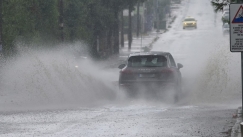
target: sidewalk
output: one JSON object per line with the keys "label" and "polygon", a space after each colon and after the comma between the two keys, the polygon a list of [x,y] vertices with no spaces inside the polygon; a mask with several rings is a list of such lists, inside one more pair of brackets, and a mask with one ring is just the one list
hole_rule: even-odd
{"label": "sidewalk", "polygon": [[124,64],[124,63],[129,55],[130,54],[136,52],[147,51],[151,50],[153,43],[157,41],[161,35],[162,34],[166,31],[162,30],[159,30],[161,31],[157,33],[156,31],[149,32],[148,34],[141,36],[138,38],[134,36],[133,37],[132,43],[131,45],[131,49],[128,49],[128,41],[125,41],[124,43],[124,47],[121,47],[121,44],[119,50],[119,54],[115,54],[102,61],[96,62],[103,68],[117,68],[119,64]]}
{"label": "sidewalk", "polygon": [[[145,35],[139,36],[140,37],[133,36],[132,44],[131,45],[131,49],[128,49],[128,41],[125,41],[124,43],[124,47],[119,46],[119,54],[110,56],[109,58],[105,60],[109,65],[105,67],[117,67],[117,65],[122,64],[127,58],[129,54],[135,52],[148,51],[152,49],[153,43],[157,41],[160,37],[162,34],[166,32],[166,30],[161,30],[158,32],[155,31],[157,30],[151,30],[153,31],[149,32]],[[176,18],[177,12],[180,7],[180,4],[174,4],[172,5],[176,8],[171,10],[171,16],[169,17],[167,17],[166,29],[169,29]]]}
{"label": "sidewalk", "polygon": [[231,137],[241,137],[241,129],[240,124],[242,121],[242,107],[239,107],[237,110],[237,114],[235,115],[236,121],[236,122],[232,128],[231,135]]}
{"label": "sidewalk", "polygon": [[131,49],[128,48],[128,41],[125,41],[124,43],[124,47],[121,47],[120,45],[119,54],[119,61],[124,61],[130,53],[145,51],[149,51],[152,47],[153,43],[157,40],[158,40],[161,35],[162,34],[166,31],[162,30],[160,30],[160,32],[153,31],[148,33],[148,34],[140,36],[140,37],[133,36],[132,44],[131,45]]}

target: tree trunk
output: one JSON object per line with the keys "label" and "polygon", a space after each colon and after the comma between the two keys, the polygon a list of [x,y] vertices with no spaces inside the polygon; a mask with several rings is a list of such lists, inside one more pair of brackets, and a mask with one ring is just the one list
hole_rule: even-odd
{"label": "tree trunk", "polygon": [[132,10],[132,6],[130,3],[129,8],[129,20],[128,18],[129,22],[128,35],[128,49],[131,49],[132,37],[132,19],[131,14]]}
{"label": "tree trunk", "polygon": [[63,18],[64,14],[63,16],[63,0],[59,0],[59,15],[60,13],[59,17],[59,21],[60,35],[61,42],[65,41],[64,40],[64,36],[63,27],[64,27]]}
{"label": "tree trunk", "polygon": [[2,10],[3,12],[2,7],[3,7],[2,4],[2,0],[0,0],[0,56],[2,56],[3,52],[3,48],[2,44],[3,46],[2,37]]}
{"label": "tree trunk", "polygon": [[112,54],[112,41],[111,43],[112,35],[112,31],[110,27],[108,31],[107,42],[108,48],[109,54],[108,52],[109,55],[108,56]]}
{"label": "tree trunk", "polygon": [[121,32],[121,42],[120,40],[121,44],[121,47],[124,47],[124,24],[123,15],[123,11],[121,11],[121,22],[120,26]]}
{"label": "tree trunk", "polygon": [[159,1],[157,0],[156,11],[157,12],[156,17],[156,30],[157,28],[156,32],[159,32],[160,30],[159,28],[160,22],[159,14],[160,16],[159,12],[160,12],[159,8],[158,4],[159,6]]}
{"label": "tree trunk", "polygon": [[139,12],[140,8],[139,10],[140,4],[138,0],[137,7],[137,31],[136,29],[137,33],[136,32],[137,36],[137,39],[139,37],[139,33],[140,23],[140,16]]}
{"label": "tree trunk", "polygon": [[119,52],[119,21],[118,12],[119,14],[118,9],[116,9],[115,14],[115,15],[114,30],[113,28],[114,32],[114,54],[120,53]]}

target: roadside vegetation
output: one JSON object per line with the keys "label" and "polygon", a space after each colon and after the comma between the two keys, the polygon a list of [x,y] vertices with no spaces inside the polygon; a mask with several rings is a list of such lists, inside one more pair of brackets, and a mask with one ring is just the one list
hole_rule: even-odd
{"label": "roadside vegetation", "polygon": [[223,9],[226,5],[227,6],[231,3],[243,3],[243,0],[211,0],[211,2],[214,7],[215,12],[223,11]]}
{"label": "roadside vegetation", "polygon": [[[143,16],[148,20],[151,20],[152,28],[156,19],[156,12],[160,11],[158,15],[162,19],[170,3],[170,0],[16,0],[0,0],[0,42],[2,45],[2,52],[4,56],[11,56],[16,54],[18,49],[15,43],[24,43],[25,46],[29,43],[36,43],[34,44],[29,44],[30,47],[45,47],[54,48],[58,45],[68,43],[73,43],[80,41],[88,46],[89,53],[94,57],[98,58],[104,54],[110,55],[119,53],[119,45],[124,46],[124,34],[126,33],[131,48],[132,38],[135,33],[142,33],[137,29],[142,29],[138,27],[141,22],[140,18],[139,7],[143,4],[146,8],[146,15]],[[128,10],[128,15],[126,18],[123,14],[124,10]],[[150,19],[149,17],[154,17]]]}
{"label": "roadside vegetation", "polygon": [[[243,1],[243,0],[211,0],[211,3],[214,8],[215,12],[222,12],[223,14],[222,18],[221,19],[221,20],[223,24],[227,23],[230,24],[229,21],[229,4],[232,3],[242,3]],[[228,13],[226,14],[223,12],[227,11]]]}

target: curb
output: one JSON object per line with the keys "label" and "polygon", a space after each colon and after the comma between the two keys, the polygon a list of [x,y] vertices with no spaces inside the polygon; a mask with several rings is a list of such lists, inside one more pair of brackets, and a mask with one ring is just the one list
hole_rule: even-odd
{"label": "curb", "polygon": [[236,118],[236,122],[232,128],[231,132],[231,136],[229,137],[241,137],[241,133],[240,124],[242,121],[242,107],[239,107],[236,112],[237,114],[234,115],[233,118]]}

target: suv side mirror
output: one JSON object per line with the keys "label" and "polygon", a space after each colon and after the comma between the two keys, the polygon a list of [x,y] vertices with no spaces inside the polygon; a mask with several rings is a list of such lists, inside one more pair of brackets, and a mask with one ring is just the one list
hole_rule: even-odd
{"label": "suv side mirror", "polygon": [[123,69],[126,65],[127,64],[122,64],[118,66],[119,69]]}
{"label": "suv side mirror", "polygon": [[177,63],[178,70],[179,69],[183,67],[184,66],[180,63]]}

